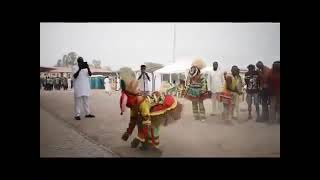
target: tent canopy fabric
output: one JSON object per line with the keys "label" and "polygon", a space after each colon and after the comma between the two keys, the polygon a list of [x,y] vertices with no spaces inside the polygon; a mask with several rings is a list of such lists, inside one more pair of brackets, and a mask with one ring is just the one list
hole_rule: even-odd
{"label": "tent canopy fabric", "polygon": [[184,73],[185,72],[190,68],[191,64],[190,62],[180,61],[178,62],[176,62],[172,64],[170,64],[162,68],[155,71],[155,73],[164,74],[180,73]]}
{"label": "tent canopy fabric", "polygon": [[175,58],[175,62],[155,71],[155,73],[163,74],[167,74],[182,73],[188,72],[191,66],[193,61],[197,58],[202,58],[200,57],[192,56],[188,56],[186,57],[180,57],[176,59]]}

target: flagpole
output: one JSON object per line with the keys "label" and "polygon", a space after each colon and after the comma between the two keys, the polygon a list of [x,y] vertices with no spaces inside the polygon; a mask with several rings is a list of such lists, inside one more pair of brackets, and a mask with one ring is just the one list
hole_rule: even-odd
{"label": "flagpole", "polygon": [[[174,22],[173,26],[174,24],[173,29],[174,27],[173,32],[173,47],[172,58],[173,64],[175,61],[175,53],[176,39],[176,25]],[[170,79],[169,80],[171,84],[172,82],[172,74],[170,73],[169,75]]]}
{"label": "flagpole", "polygon": [[173,37],[173,62],[175,62],[175,53],[176,39],[176,25],[174,22],[174,29],[173,34],[174,32]]}

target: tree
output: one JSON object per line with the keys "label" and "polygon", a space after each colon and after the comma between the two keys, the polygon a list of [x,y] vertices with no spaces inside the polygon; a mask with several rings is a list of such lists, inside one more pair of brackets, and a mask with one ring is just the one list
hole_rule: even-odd
{"label": "tree", "polygon": [[68,56],[67,55],[63,55],[62,61],[62,65],[63,67],[67,67],[68,61]]}
{"label": "tree", "polygon": [[78,57],[78,54],[75,52],[70,52],[68,55],[68,59],[67,63],[68,61],[67,66],[72,65],[70,66],[74,65]]}
{"label": "tree", "polygon": [[62,60],[60,59],[56,62],[58,63],[54,66],[57,67],[63,67]]}
{"label": "tree", "polygon": [[97,68],[101,69],[101,61],[99,60],[95,60],[95,58],[92,62],[92,63],[94,67],[95,68]]}

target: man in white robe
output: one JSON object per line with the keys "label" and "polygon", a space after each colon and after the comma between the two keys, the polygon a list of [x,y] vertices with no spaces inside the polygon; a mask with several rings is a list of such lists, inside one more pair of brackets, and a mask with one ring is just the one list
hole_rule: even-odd
{"label": "man in white robe", "polygon": [[223,109],[223,104],[218,101],[217,97],[217,93],[220,92],[222,87],[223,87],[224,81],[224,77],[222,69],[218,64],[219,63],[215,61],[214,63],[213,61],[213,70],[212,70],[208,72],[208,90],[212,92],[211,103],[212,101],[212,110],[211,115],[214,116],[222,113]]}
{"label": "man in white robe", "polygon": [[78,65],[73,66],[72,70],[73,76],[72,74],[73,82],[74,93],[75,105],[75,119],[77,120],[81,120],[80,116],[81,107],[83,105],[86,116],[84,117],[89,118],[94,118],[95,116],[91,114],[90,113],[89,105],[88,103],[88,99],[90,91],[90,82],[89,77],[92,74],[88,65],[84,63],[83,59],[84,58],[80,57],[77,59]]}

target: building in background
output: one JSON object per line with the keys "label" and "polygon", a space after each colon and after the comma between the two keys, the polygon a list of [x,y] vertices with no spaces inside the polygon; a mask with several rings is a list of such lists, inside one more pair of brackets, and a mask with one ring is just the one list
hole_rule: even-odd
{"label": "building in background", "polygon": [[[71,67],[41,67],[40,65],[40,77],[44,77],[42,78],[49,77],[62,77],[71,78],[72,72]],[[104,69],[102,69],[90,68],[93,75],[113,76],[115,77],[116,76],[116,72],[111,71]]]}

